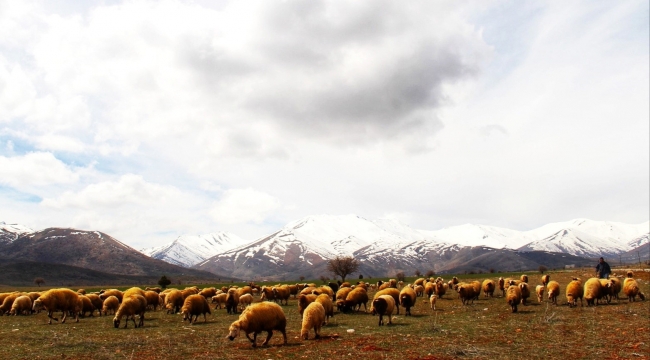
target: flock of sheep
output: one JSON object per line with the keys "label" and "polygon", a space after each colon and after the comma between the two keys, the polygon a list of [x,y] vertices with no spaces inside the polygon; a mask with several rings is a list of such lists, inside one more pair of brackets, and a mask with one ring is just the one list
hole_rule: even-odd
{"label": "flock of sheep", "polygon": [[[266,345],[271,338],[273,331],[280,331],[287,343],[286,329],[287,321],[283,308],[278,303],[287,305],[291,297],[298,299],[298,311],[302,318],[301,338],[307,340],[312,329],[318,339],[322,325],[327,324],[336,307],[339,312],[360,311],[363,304],[364,311],[379,316],[378,326],[384,325],[384,316],[391,325],[393,313],[400,314],[400,306],[404,308],[405,316],[411,315],[411,307],[415,306],[417,297],[427,297],[432,310],[436,311],[436,300],[449,291],[455,291],[464,305],[472,303],[483,293],[485,297],[493,297],[495,291],[499,289],[514,313],[520,303],[525,305],[531,295],[527,275],[522,275],[520,279],[506,279],[460,282],[455,277],[446,283],[442,278],[417,279],[412,285],[391,279],[387,282],[380,281],[375,284],[360,282],[356,284],[331,282],[327,285],[305,284],[267,286],[261,287],[253,283],[242,287],[205,288],[189,287],[183,290],[133,287],[123,292],[116,289],[103,290],[97,293],[87,293],[83,290],[53,289],[41,293],[35,292],[24,293],[18,292],[0,293],[0,313],[10,315],[26,315],[45,310],[49,319],[48,324],[59,320],[53,316],[54,312],[62,312],[61,324],[65,322],[67,316],[74,316],[76,321],[88,313],[92,316],[95,310],[104,315],[112,314],[114,327],[118,329],[123,318],[125,329],[131,319],[136,328],[144,326],[145,313],[160,308],[172,314],[180,312],[184,320],[194,324],[200,316],[207,322],[206,314],[211,314],[210,301],[216,310],[225,307],[229,314],[241,313],[238,319],[231,324],[227,338],[234,340],[242,331],[255,347],[257,335],[267,331]],[[618,299],[621,289],[629,301],[646,299],[631,271],[623,281],[616,277],[605,279],[590,278],[583,285],[580,279],[575,278],[566,285],[565,294],[570,307],[576,306],[578,300],[587,302],[587,306],[596,305],[601,301],[609,302],[614,298]],[[560,289],[560,283],[550,280],[550,275],[544,275],[534,291],[540,303],[546,294],[550,302],[556,305]],[[369,291],[375,292],[368,310]],[[254,302],[254,295],[259,295],[259,302]]]}

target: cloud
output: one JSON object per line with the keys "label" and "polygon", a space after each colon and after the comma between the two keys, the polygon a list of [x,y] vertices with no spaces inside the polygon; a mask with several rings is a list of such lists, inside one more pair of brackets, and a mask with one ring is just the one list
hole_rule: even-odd
{"label": "cloud", "polygon": [[[19,189],[24,189],[32,187],[41,187],[58,184],[72,184],[79,180],[81,169],[71,167],[59,160],[51,152],[33,152],[24,155],[9,157],[0,156],[0,183]],[[9,146],[10,142],[6,144]]]}
{"label": "cloud", "polygon": [[225,191],[223,197],[212,208],[210,213],[215,220],[219,223],[226,224],[251,223],[261,223],[271,214],[276,210],[280,208],[281,204],[278,199],[268,194],[249,188],[245,189],[233,189]]}

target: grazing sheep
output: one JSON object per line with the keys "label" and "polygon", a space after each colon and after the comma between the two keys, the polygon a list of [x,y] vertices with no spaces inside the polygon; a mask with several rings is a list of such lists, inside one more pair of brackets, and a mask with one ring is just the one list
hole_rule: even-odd
{"label": "grazing sheep", "polygon": [[10,310],[9,315],[27,315],[31,313],[32,309],[32,302],[31,297],[24,295],[18,297],[14,300]]}
{"label": "grazing sheep", "polygon": [[530,289],[527,283],[526,282],[522,282],[518,284],[521,290],[521,302],[525,307],[528,298],[530,297]]}
{"label": "grazing sheep", "polygon": [[9,313],[10,311],[14,301],[19,297],[25,295],[24,293],[14,292],[5,297],[2,303],[2,305],[0,305],[0,315],[10,314]]}
{"label": "grazing sheep", "polygon": [[162,292],[162,289],[158,287],[147,287],[146,286],[145,291],[153,291],[159,294]]}
{"label": "grazing sheep", "polygon": [[223,304],[224,308],[226,303],[227,294],[223,293],[220,294],[218,294],[213,297],[212,298],[212,303],[216,303],[215,308],[216,309],[221,309]]}
{"label": "grazing sheep", "polygon": [[565,291],[566,297],[570,307],[577,306],[577,299],[580,299],[581,305],[583,307],[583,300],[584,290],[582,284],[580,280],[574,278],[567,286]]}
{"label": "grazing sheep", "polygon": [[622,285],[621,280],[615,277],[610,277],[611,286],[609,290],[610,291],[609,295],[613,298],[615,298],[618,302],[619,298],[619,293],[620,293],[622,289]]}
{"label": "grazing sheep", "polygon": [[117,289],[110,289],[108,290],[101,290],[99,295],[102,300],[106,300],[109,296],[115,296],[121,304],[123,297],[123,292]]}
{"label": "grazing sheep", "polygon": [[[32,301],[32,302],[39,298],[41,293],[39,292],[30,292],[26,295],[29,296]],[[1,300],[0,302],[1,304]]]}
{"label": "grazing sheep", "polygon": [[78,299],[78,310],[77,310],[79,314],[82,318],[85,317],[86,312],[90,312],[90,316],[93,316],[93,311],[94,313],[95,308],[90,299],[84,295],[79,294]]}
{"label": "grazing sheep", "polygon": [[538,299],[538,301],[540,304],[543,300],[544,292],[545,289],[543,285],[537,285],[535,289],[536,294]]}
{"label": "grazing sheep", "polygon": [[[393,297],[394,301],[397,311],[396,313],[399,315],[399,301],[400,290],[393,288],[389,288],[376,292],[373,298],[373,301],[380,296],[384,295],[388,295],[392,297]],[[372,311],[372,304],[371,306],[371,313]]]}
{"label": "grazing sheep", "polygon": [[587,303],[587,306],[593,305],[593,306],[597,305],[597,300],[601,298],[605,292],[603,287],[600,281],[600,279],[596,278],[590,278],[585,282],[584,287],[584,291],[583,296]]}
{"label": "grazing sheep", "polygon": [[[473,303],[473,301],[476,297],[476,292],[475,287],[471,285],[473,284],[462,283],[458,283],[457,285],[456,283],[456,290],[463,305],[468,305],[470,301]],[[479,289],[479,293],[480,295],[480,291]]]}
{"label": "grazing sheep", "polygon": [[550,275],[546,274],[547,275],[543,275],[541,279],[542,285],[543,285],[545,289],[550,280]]}
{"label": "grazing sheep", "polygon": [[68,312],[74,312],[75,316],[75,322],[79,321],[77,309],[78,307],[79,295],[75,292],[69,289],[62,288],[60,289],[52,289],[45,292],[35,301],[34,300],[32,310],[37,311],[43,309],[47,310],[49,320],[48,324],[51,324],[52,320],[57,321],[59,319],[51,317],[54,311],[61,311],[63,312],[61,323],[65,323],[66,317]]}
{"label": "grazing sheep", "polygon": [[380,291],[385,289],[392,288],[390,283],[386,282],[385,283],[381,283],[378,287],[379,292]]}
{"label": "grazing sheep", "polygon": [[[262,302],[251,305],[242,312],[238,320],[234,321],[229,328],[229,334],[227,337],[232,341],[239,335],[240,331],[244,331],[245,335],[252,343],[253,348],[257,346],[256,341],[257,335],[263,331],[267,331],[268,335],[262,346],[267,345],[272,336],[273,330],[278,330],[283,334],[285,346],[287,344],[286,327],[286,317],[281,307],[275,303]],[[250,332],[254,334],[252,340],[249,336]]]}
{"label": "grazing sheep", "polygon": [[251,294],[245,293],[247,294],[244,294],[239,297],[239,305],[243,311],[246,307],[253,303],[253,297]]}
{"label": "grazing sheep", "polygon": [[612,283],[610,279],[599,279],[600,282],[602,287],[600,295],[597,299],[597,303],[600,299],[604,298],[607,304],[608,302],[608,305],[611,301],[611,295]]}
{"label": "grazing sheep", "polygon": [[174,314],[180,311],[184,301],[183,296],[181,291],[176,289],[172,289],[165,297],[165,307],[167,310],[167,314]]}
{"label": "grazing sheep", "polygon": [[324,308],[321,303],[317,302],[311,302],[303,312],[302,320],[301,339],[307,340],[310,329],[314,329],[316,339],[320,338],[320,330],[324,322],[326,317]]}
{"label": "grazing sheep", "polygon": [[[332,288],[328,286],[323,285],[313,292],[311,293],[318,295],[322,294],[326,294],[331,298],[329,299],[333,299],[335,294]],[[366,286],[366,290],[368,290],[367,288]],[[366,285],[368,284],[363,284]]]}
{"label": "grazing sheep", "polygon": [[[623,292],[627,297],[629,302],[635,302],[637,294],[641,300],[645,300],[645,296],[640,290],[640,288],[636,280],[630,277],[629,277],[624,280],[623,287]],[[627,274],[631,273],[631,271]]]}
{"label": "grazing sheep", "polygon": [[435,285],[435,293],[440,299],[445,294],[447,289],[448,289],[448,284],[443,282],[444,281],[437,281]]}
{"label": "grazing sheep", "polygon": [[381,295],[373,300],[371,310],[372,314],[379,314],[379,326],[384,325],[383,318],[384,315],[388,316],[388,323],[392,325],[392,314],[395,308],[395,301],[393,297],[389,295]]}
{"label": "grazing sheep", "polygon": [[[147,306],[146,300],[144,296],[137,294],[132,294],[129,296],[124,298],[113,319],[114,328],[119,328],[120,323],[123,316],[126,316],[124,328],[127,328],[129,318],[133,321],[135,328],[144,326],[144,316]],[[136,314],[139,318],[139,322],[137,324],[135,320]]]}
{"label": "grazing sheep", "polygon": [[[206,313],[211,314],[210,308],[208,303],[204,296],[197,294],[193,294],[188,296],[185,300],[183,305],[181,309],[181,313],[183,316],[183,321],[187,320],[191,324],[195,324],[201,314],[204,316],[204,322],[208,322],[207,321]],[[248,295],[252,298],[250,294]]]}
{"label": "grazing sheep", "polygon": [[557,306],[557,297],[559,296],[560,292],[560,286],[558,282],[556,281],[549,281],[547,285],[548,293],[548,298],[553,304]]}
{"label": "grazing sheep", "polygon": [[85,296],[91,301],[91,302],[94,308],[98,311],[100,317],[102,314],[103,302],[99,296],[95,294],[89,294]]}
{"label": "grazing sheep", "polygon": [[291,291],[289,287],[285,285],[283,286],[273,287],[272,290],[276,299],[279,300],[281,306],[284,299],[285,305],[288,305],[288,301],[291,295]]}
{"label": "grazing sheep", "polygon": [[423,287],[425,280],[424,278],[418,278],[418,279],[414,281],[414,285],[422,285]]}
{"label": "grazing sheep", "polygon": [[118,298],[115,296],[110,296],[103,301],[102,312],[107,316],[110,310],[111,314],[115,314],[118,309],[120,304]]}
{"label": "grazing sheep", "polygon": [[200,291],[199,294],[200,295],[207,299],[210,298],[211,298],[217,294],[217,292],[216,288],[212,287],[208,287],[210,288],[205,288]]}
{"label": "grazing sheep", "polygon": [[307,287],[306,287],[300,291],[299,295],[302,294],[312,294],[318,288],[309,286]]}
{"label": "grazing sheep", "polygon": [[261,292],[262,294],[260,300],[263,301],[276,301],[274,293],[271,287],[268,287],[264,286],[261,288]]}
{"label": "grazing sheep", "polygon": [[345,288],[341,288],[337,291],[335,299],[335,301],[337,305],[337,309],[342,312],[344,305],[345,307],[345,301],[347,297],[347,295],[354,289],[347,287]]}
{"label": "grazing sheep", "polygon": [[498,284],[499,290],[503,291],[502,292],[502,296],[505,297],[506,288],[505,284],[505,280],[501,277],[500,276],[498,280]]}
{"label": "grazing sheep", "polygon": [[521,292],[521,288],[518,286],[512,285],[511,284],[506,291],[506,300],[507,302],[511,307],[513,313],[517,312],[517,308],[518,304],[522,301]]}
{"label": "grazing sheep", "polygon": [[431,309],[435,311],[436,310],[435,306],[437,298],[437,295],[433,294],[429,297],[430,305]]}
{"label": "grazing sheep", "polygon": [[147,307],[151,307],[154,312],[158,306],[162,306],[163,304],[161,300],[161,296],[157,292],[149,290],[145,291],[144,292],[144,296],[147,301]]}
{"label": "grazing sheep", "polygon": [[253,295],[253,291],[252,287],[247,285],[248,286],[243,286],[243,287],[238,289],[238,293],[240,297],[241,296],[245,294],[248,294]]}
{"label": "grazing sheep", "polygon": [[524,274],[525,275],[521,275],[520,280],[520,281],[524,283],[528,283],[528,276]]}
{"label": "grazing sheep", "polygon": [[495,290],[495,285],[494,281],[490,279],[487,279],[483,281],[482,285],[482,289],[485,297],[493,297],[493,294]]}
{"label": "grazing sheep", "polygon": [[368,311],[367,307],[367,303],[369,299],[367,293],[367,291],[363,288],[356,288],[349,292],[345,300],[344,305],[342,308],[345,311],[350,310],[354,311],[358,305],[357,311],[360,311],[361,305],[363,304],[365,313]]}
{"label": "grazing sheep", "polygon": [[325,324],[327,324],[329,320],[329,318],[334,316],[333,306],[333,302],[328,294],[319,294],[315,300],[315,302],[317,302],[321,304],[325,310]]}
{"label": "grazing sheep", "polygon": [[302,294],[298,296],[298,309],[299,313],[301,316],[308,305],[316,300],[318,296],[314,294]]}
{"label": "grazing sheep", "polygon": [[239,303],[239,294],[237,290],[238,289],[231,288],[230,290],[229,288],[226,298],[226,309],[228,314],[237,314],[238,312],[237,307]]}
{"label": "grazing sheep", "polygon": [[416,300],[416,296],[415,292],[411,287],[405,286],[400,292],[399,298],[399,302],[405,309],[405,316],[411,316],[410,307],[415,306]]}
{"label": "grazing sheep", "polygon": [[421,285],[416,285],[414,288],[414,290],[416,294],[417,297],[423,296],[424,294],[424,287]]}
{"label": "grazing sheep", "polygon": [[181,291],[182,297],[182,301],[184,301],[188,296],[198,294],[199,292],[199,290],[197,288],[193,287],[189,287]]}

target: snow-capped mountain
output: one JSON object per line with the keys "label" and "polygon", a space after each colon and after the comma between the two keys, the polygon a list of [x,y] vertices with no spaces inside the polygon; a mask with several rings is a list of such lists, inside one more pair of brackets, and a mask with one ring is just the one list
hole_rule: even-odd
{"label": "snow-capped mountain", "polygon": [[156,259],[162,260],[177,265],[186,267],[190,267],[207,259],[215,255],[249,243],[249,241],[240,238],[234,234],[221,232],[201,235],[184,235],[179,237],[170,243],[161,246],[141,250],[142,253]]}
{"label": "snow-capped mountain", "polygon": [[466,225],[455,226],[433,231],[421,231],[428,238],[436,239],[437,241],[466,246],[486,246],[498,249],[516,249],[536,239],[533,235],[525,232],[503,228],[482,225],[464,224]]}
{"label": "snow-capped mountain", "polygon": [[4,243],[8,243],[12,242],[22,235],[32,233],[35,231],[30,228],[26,226],[17,224],[6,224],[3,220],[0,223],[0,244]]}

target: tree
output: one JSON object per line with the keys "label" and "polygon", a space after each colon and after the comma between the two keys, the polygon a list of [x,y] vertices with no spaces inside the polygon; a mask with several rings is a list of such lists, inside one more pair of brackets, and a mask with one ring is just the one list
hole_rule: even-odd
{"label": "tree", "polygon": [[345,278],[349,275],[357,271],[359,267],[359,262],[352,257],[343,257],[337,256],[336,258],[329,260],[327,266],[327,270],[332,273],[336,276],[340,276],[343,282],[345,282]]}
{"label": "tree", "polygon": [[363,275],[361,273],[359,276],[359,279],[363,279]]}
{"label": "tree", "polygon": [[540,265],[538,269],[541,274],[542,274],[546,271],[548,270],[546,266],[542,265]]}
{"label": "tree", "polygon": [[427,276],[425,277],[432,277],[436,275],[434,270],[428,270],[425,275]]}
{"label": "tree", "polygon": [[34,283],[38,285],[40,288],[40,285],[45,283],[44,279],[40,277],[38,277],[34,279]]}
{"label": "tree", "polygon": [[414,273],[415,276],[420,277],[422,274],[420,270],[418,269],[416,269]]}
{"label": "tree", "polygon": [[323,283],[327,283],[330,279],[327,277],[323,275],[322,276],[321,274],[320,279]]}
{"label": "tree", "polygon": [[301,276],[299,277],[300,281],[304,281],[305,277],[303,276]]}
{"label": "tree", "polygon": [[173,282],[164,275],[156,282],[164,289]]}
{"label": "tree", "polygon": [[398,281],[404,281],[405,277],[405,276],[404,272],[399,272],[395,274],[395,278],[396,277]]}

